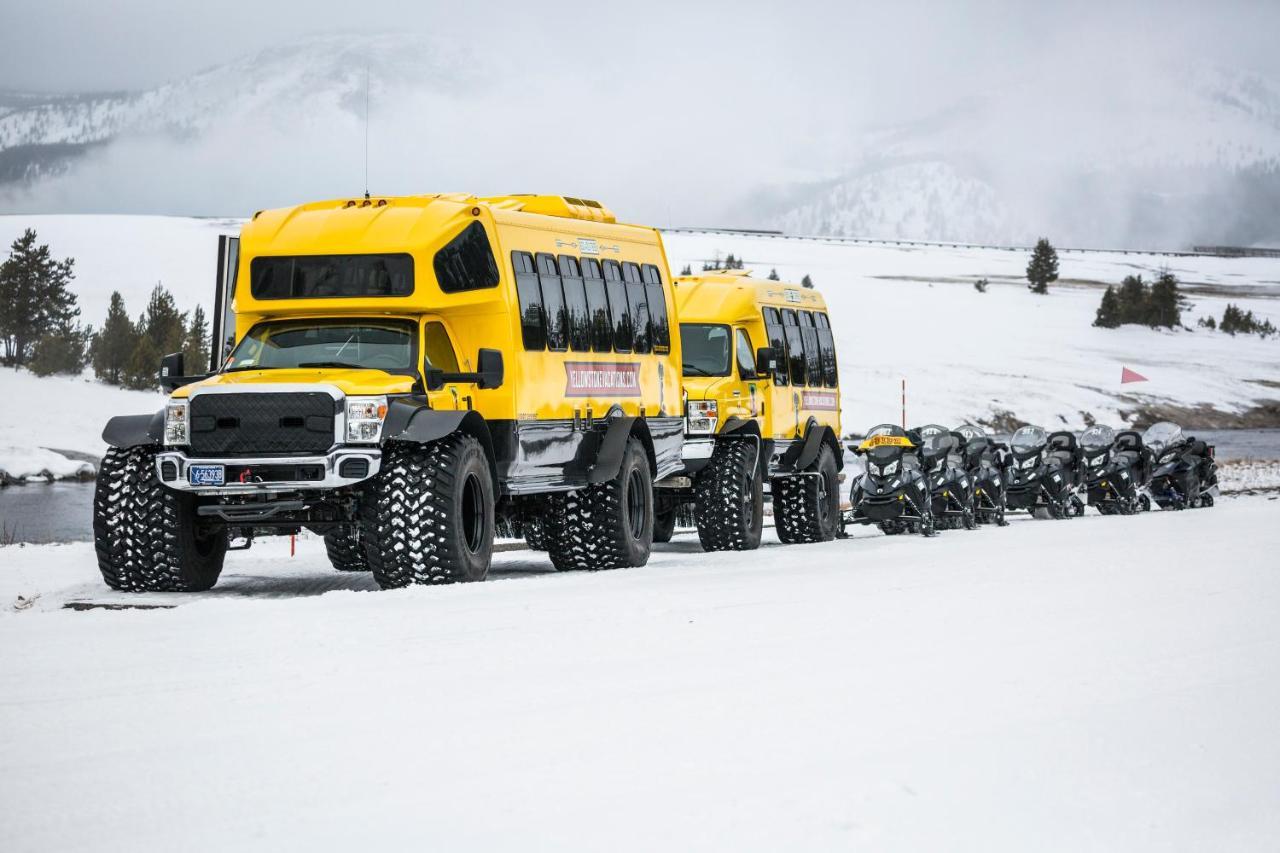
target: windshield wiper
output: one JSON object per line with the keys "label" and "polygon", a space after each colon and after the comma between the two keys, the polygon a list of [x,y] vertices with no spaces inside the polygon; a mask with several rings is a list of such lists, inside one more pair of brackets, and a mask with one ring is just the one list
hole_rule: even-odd
{"label": "windshield wiper", "polygon": [[313,361],[311,362],[301,362],[296,366],[299,368],[305,368],[328,367],[354,369],[371,369],[380,370],[380,368],[371,368],[361,365],[337,361]]}
{"label": "windshield wiper", "polygon": [[686,365],[682,367],[684,374],[692,376],[710,377],[714,375],[705,369],[696,366]]}

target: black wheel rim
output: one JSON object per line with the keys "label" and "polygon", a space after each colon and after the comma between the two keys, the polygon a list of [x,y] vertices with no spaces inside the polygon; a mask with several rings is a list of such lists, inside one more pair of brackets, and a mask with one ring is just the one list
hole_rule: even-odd
{"label": "black wheel rim", "polygon": [[637,541],[642,538],[644,529],[645,504],[643,486],[643,478],[638,468],[633,468],[629,474],[627,484],[626,506],[628,513],[628,528],[632,539]]}
{"label": "black wheel rim", "polygon": [[476,474],[472,473],[467,476],[464,482],[461,499],[461,525],[464,543],[468,551],[474,555],[480,550],[484,536],[485,518],[483,502],[483,489]]}

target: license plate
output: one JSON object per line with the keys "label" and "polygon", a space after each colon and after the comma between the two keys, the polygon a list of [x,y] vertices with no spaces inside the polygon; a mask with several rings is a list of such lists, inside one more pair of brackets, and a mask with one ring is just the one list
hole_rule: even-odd
{"label": "license plate", "polygon": [[225,467],[220,464],[215,465],[211,464],[204,465],[197,464],[188,466],[188,475],[189,481],[192,485],[219,486],[224,485],[225,479]]}

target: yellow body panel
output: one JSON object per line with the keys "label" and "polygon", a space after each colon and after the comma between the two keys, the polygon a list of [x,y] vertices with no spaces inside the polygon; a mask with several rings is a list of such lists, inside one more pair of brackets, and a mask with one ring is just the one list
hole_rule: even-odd
{"label": "yellow body panel", "polygon": [[[479,348],[499,349],[504,356],[505,377],[501,388],[482,390],[472,383],[456,383],[428,394],[435,409],[473,408],[488,420],[570,419],[579,416],[603,417],[615,406],[628,415],[680,416],[680,350],[670,275],[660,234],[653,228],[615,223],[613,214],[597,203],[555,196],[506,196],[489,199],[454,194],[356,200],[338,199],[261,212],[242,228],[233,302],[237,343],[259,321],[282,318],[391,317],[418,321],[420,330],[434,320],[446,326],[461,372],[474,372]],[[657,266],[662,276],[673,337],[669,352],[641,354],[524,350],[512,257],[512,251],[613,259]],[[253,259],[267,256],[370,254],[408,253],[414,261],[414,289],[410,295],[262,300],[254,297],[249,284]],[[501,276],[496,287],[446,293],[439,288],[433,264],[437,252],[474,221],[484,226]],[[180,390],[185,394],[202,385],[272,382],[330,383],[353,395],[408,392],[413,380],[372,370],[318,369],[295,371],[249,371],[220,374]],[[593,365],[625,364],[638,373],[638,387],[620,392],[577,387],[570,396],[569,377],[593,376]]]}
{"label": "yellow body panel", "polygon": [[[719,429],[733,416],[755,419],[765,439],[788,440],[803,437],[809,423],[829,426],[840,436],[840,388],[820,385],[802,387],[778,384],[771,378],[741,379],[734,364],[728,377],[684,377],[683,388],[691,400],[716,400],[719,413]],[[675,284],[677,311],[681,323],[709,323],[724,324],[745,331],[750,339],[753,352],[770,344],[763,316],[763,307],[799,309],[826,313],[826,302],[818,291],[793,284],[753,278],[747,271],[711,271],[677,278]],[[785,361],[786,353],[778,353],[779,359]]]}

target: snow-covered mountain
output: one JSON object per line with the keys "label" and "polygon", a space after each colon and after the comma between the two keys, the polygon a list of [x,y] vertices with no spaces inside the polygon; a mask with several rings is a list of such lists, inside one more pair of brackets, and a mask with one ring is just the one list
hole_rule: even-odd
{"label": "snow-covered mountain", "polygon": [[1044,234],[1071,245],[1180,247],[1194,243],[1262,244],[1280,242],[1280,88],[1260,76],[1216,67],[1196,67],[1149,75],[1088,98],[1064,98],[1027,86],[967,101],[923,120],[866,134],[855,146],[852,165],[834,177],[800,191],[777,191],[786,204],[757,206],[770,224],[793,233],[968,242],[1024,242]]}

